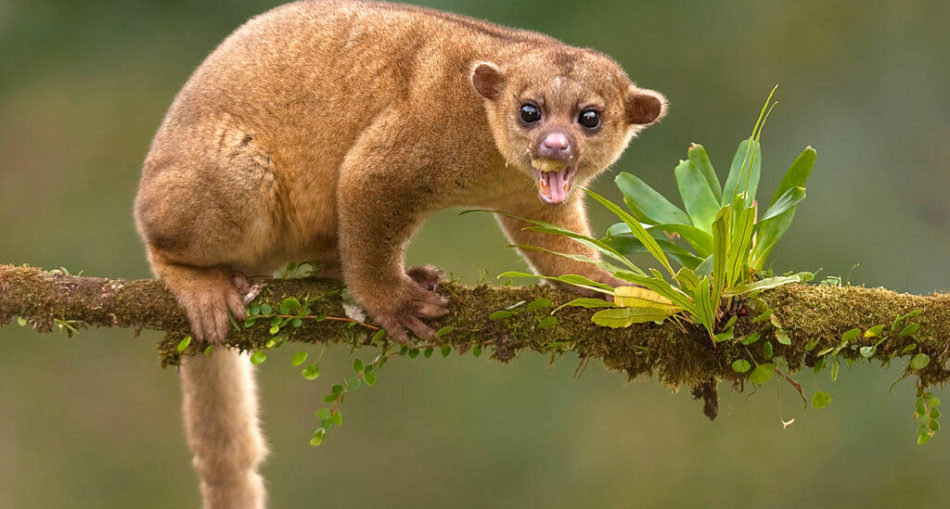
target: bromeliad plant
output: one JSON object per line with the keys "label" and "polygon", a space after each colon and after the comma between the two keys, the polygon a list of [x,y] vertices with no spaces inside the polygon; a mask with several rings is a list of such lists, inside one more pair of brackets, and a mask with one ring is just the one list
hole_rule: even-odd
{"label": "bromeliad plant", "polygon": [[[728,331],[716,333],[724,298],[727,306],[733,297],[803,280],[807,274],[761,278],[769,253],[791,225],[797,206],[805,197],[805,185],[815,163],[816,151],[807,146],[787,171],[764,213],[759,216],[756,196],[761,170],[761,149],[759,141],[763,127],[773,107],[774,87],[760,113],[749,138],[742,141],[734,157],[725,184],[721,185],[708,155],[702,145],[691,144],[687,159],[679,162],[674,173],[685,210],[679,208],[636,176],[625,172],[615,178],[629,212],[589,189],[583,190],[616,215],[622,221],[610,227],[605,238],[596,239],[544,222],[520,218],[532,225],[527,229],[568,237],[604,255],[604,262],[580,255],[553,253],[573,259],[597,264],[619,279],[641,286],[622,286],[616,289],[577,275],[546,278],[613,296],[613,301],[585,298],[575,299],[571,305],[604,309],[594,314],[593,322],[607,327],[625,327],[637,323],[684,318],[705,327],[713,341],[725,339]],[[668,274],[669,280],[657,269],[642,270],[627,256],[644,252],[650,253]],[[520,272],[505,272],[502,277],[542,277]],[[523,249],[540,249],[532,246],[516,246]],[[680,266],[676,270],[670,260]]]}

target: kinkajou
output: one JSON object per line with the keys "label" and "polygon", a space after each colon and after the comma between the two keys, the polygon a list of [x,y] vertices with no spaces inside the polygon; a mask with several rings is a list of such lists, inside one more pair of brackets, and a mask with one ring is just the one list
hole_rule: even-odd
{"label": "kinkajou", "polygon": [[[200,65],[176,97],[154,139],[146,159],[135,205],[135,217],[154,274],[162,279],[187,312],[195,336],[215,343],[224,339],[229,328],[228,313],[242,320],[244,275],[269,274],[289,261],[317,260],[343,280],[358,303],[398,342],[434,333],[424,320],[448,313],[447,300],[431,290],[432,269],[404,267],[404,248],[421,221],[432,211],[454,206],[485,207],[550,222],[583,233],[590,232],[580,192],[571,191],[612,165],[638,131],[664,117],[667,106],[662,94],[635,86],[617,62],[596,51],[568,46],[550,37],[438,11],[397,4],[333,0],[289,3],[254,18],[235,31]],[[242,356],[222,348],[209,357],[185,358],[182,370],[186,432],[201,483],[205,508],[256,508],[264,506],[265,490],[256,469],[267,450],[257,422],[255,390],[250,365]],[[539,251],[523,252],[534,271],[544,274],[578,273],[598,281],[613,282],[610,275],[593,266]],[[524,231],[519,220],[497,218],[512,242],[595,257],[596,253],[560,237]]]}

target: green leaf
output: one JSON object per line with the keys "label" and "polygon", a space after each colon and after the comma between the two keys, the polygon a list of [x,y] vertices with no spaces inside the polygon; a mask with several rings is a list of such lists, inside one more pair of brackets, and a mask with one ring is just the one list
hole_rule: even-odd
{"label": "green leaf", "polygon": [[334,409],[331,414],[330,418],[332,423],[337,426],[342,426],[343,422],[342,412],[338,409]]}
{"label": "green leaf", "polygon": [[656,232],[671,233],[677,234],[681,237],[691,246],[700,258],[704,258],[712,253],[712,238],[710,234],[694,226],[678,224],[660,224],[647,227],[646,230],[655,236],[660,234]]}
{"label": "green leaf", "polygon": [[253,364],[258,365],[262,363],[267,359],[267,354],[263,351],[255,351],[251,356],[249,361]]}
{"label": "green leaf", "polygon": [[842,342],[849,342],[856,338],[861,333],[860,329],[856,328],[852,328],[844,333],[841,338]]}
{"label": "green leaf", "polygon": [[791,340],[787,333],[783,330],[775,331],[775,336],[777,341],[781,344],[786,345],[791,345]]}
{"label": "green leaf", "polygon": [[770,363],[761,363],[763,364],[758,364],[748,377],[749,381],[760,385],[771,379],[774,375],[774,364]]}
{"label": "green leaf", "polygon": [[320,370],[317,363],[315,362],[310,365],[302,370],[302,375],[305,379],[310,380],[314,380],[320,376]]}
{"label": "green leaf", "polygon": [[761,335],[759,332],[753,332],[740,339],[741,344],[748,346],[755,343],[760,339]]}
{"label": "green leaf", "polygon": [[688,158],[699,170],[706,180],[717,201],[721,199],[722,193],[721,185],[716,174],[712,164],[706,151],[703,145],[692,143],[688,151]]}
{"label": "green leaf", "polygon": [[761,148],[758,142],[751,139],[745,139],[740,144],[734,156],[721,198],[720,202],[722,206],[733,203],[738,195],[748,191],[746,204],[750,205],[755,198],[761,167]]}
{"label": "green leaf", "polygon": [[659,193],[636,176],[626,172],[621,172],[615,179],[616,184],[623,195],[626,204],[637,218],[646,222],[654,224],[673,223],[690,224],[689,216]]}
{"label": "green leaf", "polygon": [[286,297],[281,303],[281,314],[291,314],[295,313],[301,309],[302,305],[296,297]]}
{"label": "green leaf", "polygon": [[510,311],[504,310],[500,310],[494,312],[490,314],[488,318],[491,320],[503,320],[512,317],[514,314]]}
{"label": "green leaf", "polygon": [[711,232],[712,224],[720,208],[720,204],[701,171],[690,160],[681,160],[674,170],[678,188],[686,210],[694,226],[706,232]]}
{"label": "green leaf", "polygon": [[915,333],[919,328],[919,323],[910,323],[902,328],[898,335],[900,337],[904,337]]}
{"label": "green leaf", "polygon": [[317,417],[322,421],[328,421],[330,418],[332,413],[330,408],[319,408],[316,413]]}
{"label": "green leaf", "polygon": [[731,366],[733,370],[738,373],[745,373],[751,369],[751,365],[750,362],[744,359],[738,359],[733,362]]}
{"label": "green leaf", "polygon": [[918,353],[911,359],[910,363],[910,367],[914,370],[919,370],[924,368],[930,363],[931,359],[927,354],[923,353]]}
{"label": "green leaf", "polygon": [[177,353],[183,353],[187,349],[190,344],[192,340],[192,336],[186,336],[178,343],[177,348]]}
{"label": "green leaf", "polygon": [[865,346],[861,347],[859,351],[860,355],[866,358],[871,358],[876,352],[876,346]]}
{"label": "green leaf", "polygon": [[294,367],[298,367],[306,361],[308,357],[308,352],[304,351],[297,351],[292,360],[292,364]]}
{"label": "green leaf", "polygon": [[447,357],[450,355],[451,351],[451,347],[448,345],[443,345],[441,348],[441,352],[440,352],[443,358]]}
{"label": "green leaf", "polygon": [[793,187],[787,191],[776,203],[767,209],[759,221],[763,222],[779,216],[792,208],[805,199],[806,195],[806,191],[804,187]]}
{"label": "green leaf", "polygon": [[356,390],[360,386],[362,382],[360,378],[353,378],[348,381],[347,385],[347,389],[348,391],[352,391]]}
{"label": "green leaf", "polygon": [[325,441],[326,435],[326,429],[322,427],[315,430],[312,435],[310,439],[310,445],[316,447],[321,445]]}
{"label": "green leaf", "polygon": [[538,327],[543,329],[544,328],[548,328],[553,326],[557,324],[557,319],[553,316],[547,316],[538,323]]}
{"label": "green leaf", "polygon": [[723,297],[730,297],[740,295],[754,291],[761,291],[775,288],[784,285],[801,281],[801,276],[797,274],[790,276],[780,276],[772,277],[760,280],[753,283],[744,283],[726,288],[723,292]]}
{"label": "green leaf", "polygon": [[[797,206],[796,205],[768,220],[759,222],[757,241],[752,260],[752,265],[757,271],[763,267],[768,256],[777,242],[786,232],[792,223]],[[787,192],[794,187],[804,187],[815,163],[816,153],[812,147],[806,147],[786,173],[775,193],[771,202],[773,205]]]}
{"label": "green leaf", "polygon": [[831,401],[831,396],[828,392],[818,391],[813,395],[812,402],[812,406],[817,409],[825,408]]}
{"label": "green leaf", "polygon": [[27,324],[28,323],[26,318],[22,317],[17,317],[17,324],[21,327],[25,327]]}
{"label": "green leaf", "polygon": [[456,329],[454,328],[456,327],[449,325],[442,327],[436,331],[435,336],[437,338],[446,336]]}
{"label": "green leaf", "polygon": [[273,309],[270,305],[265,303],[265,304],[261,305],[260,310],[260,314],[263,315],[270,315],[273,313]]}
{"label": "green leaf", "polygon": [[807,146],[800,154],[785,173],[770,202],[770,206],[774,205],[791,189],[797,187],[804,188],[810,175],[815,163],[817,154],[814,148]]}
{"label": "green leaf", "polygon": [[371,344],[375,344],[382,340],[385,337],[386,333],[385,329],[381,328],[375,332],[370,341]]}
{"label": "green leaf", "polygon": [[674,278],[682,289],[689,293],[693,293],[700,280],[696,273],[689,269],[690,268],[682,267],[676,274]]}
{"label": "green leaf", "polygon": [[715,334],[715,341],[718,343],[730,340],[734,338],[734,332],[732,328],[730,328],[725,331],[720,333]]}
{"label": "green leaf", "polygon": [[417,348],[412,348],[408,350],[407,354],[410,359],[416,359],[420,353],[420,350]]}
{"label": "green leaf", "polygon": [[773,356],[773,348],[771,342],[765,341],[762,346],[763,353],[762,353],[764,360],[771,360]]}
{"label": "green leaf", "polygon": [[693,269],[695,273],[699,276],[707,276],[711,274],[713,266],[713,256],[709,255],[698,265]]}
{"label": "green leaf", "polygon": [[534,300],[527,304],[526,309],[528,311],[534,311],[551,307],[552,303],[549,298],[542,297]]}
{"label": "green leaf", "polygon": [[473,356],[477,358],[481,355],[482,351],[482,346],[480,343],[476,343],[473,347],[472,350]]}
{"label": "green leaf", "polygon": [[585,192],[609,210],[619,217],[622,221],[628,225],[632,233],[647,249],[662,266],[672,275],[674,272],[666,256],[655,240],[643,227],[638,220],[625,211],[602,196],[591,190],[586,188],[582,188]]}
{"label": "green leaf", "polygon": [[868,329],[864,334],[864,338],[871,338],[879,336],[883,331],[885,325],[877,325]]}
{"label": "green leaf", "polygon": [[364,364],[362,360],[358,358],[354,358],[353,363],[353,370],[356,372],[362,372],[364,367]]}
{"label": "green leaf", "polygon": [[660,309],[643,307],[626,307],[620,308],[606,309],[599,311],[593,315],[592,320],[595,324],[606,327],[615,328],[627,327],[633,324],[651,322],[666,319],[670,314]]}
{"label": "green leaf", "polygon": [[377,373],[374,366],[370,365],[365,367],[363,379],[369,387],[375,385],[377,378]]}
{"label": "green leaf", "polygon": [[427,359],[431,357],[433,353],[434,349],[433,347],[429,346],[430,347],[426,347],[423,351],[423,357]]}
{"label": "green leaf", "polygon": [[838,356],[834,356],[832,359],[832,363],[830,371],[830,376],[833,381],[837,381],[838,376],[840,371],[840,360]]}

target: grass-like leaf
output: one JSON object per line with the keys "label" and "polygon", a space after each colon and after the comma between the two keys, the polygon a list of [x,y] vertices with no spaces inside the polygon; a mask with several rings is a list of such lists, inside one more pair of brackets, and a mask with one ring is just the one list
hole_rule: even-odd
{"label": "grass-like leaf", "polygon": [[582,188],[585,192],[612,212],[628,225],[633,235],[642,242],[649,252],[668,270],[671,275],[675,274],[665,254],[656,241],[643,227],[638,220],[625,211],[602,196],[591,190],[586,188]]}
{"label": "grass-like leaf", "polygon": [[[661,240],[665,240],[667,232],[677,234],[685,240],[693,249],[698,257],[704,258],[710,254],[712,250],[712,238],[710,234],[693,226],[685,224],[679,224],[663,223],[665,224],[647,225],[643,225],[646,231],[650,233],[655,239]],[[607,238],[600,240],[608,241],[608,237],[626,234],[633,235],[627,223],[617,223],[608,227],[607,234]]]}
{"label": "grass-like leaf", "polygon": [[592,321],[599,325],[614,328],[618,328],[627,327],[636,323],[643,323],[664,320],[672,314],[656,308],[627,307],[623,308],[607,309],[599,311],[593,315]]}
{"label": "grass-like leaf", "polygon": [[589,279],[579,275],[570,274],[559,276],[545,276],[517,271],[508,271],[499,275],[498,278],[506,277],[511,278],[517,277],[543,279],[555,281],[606,294],[613,295],[613,288],[607,285]]}
{"label": "grass-like leaf", "polygon": [[610,246],[602,241],[547,222],[526,218],[498,210],[490,209],[473,209],[461,212],[460,215],[475,212],[488,212],[519,220],[532,225],[524,228],[527,230],[535,231],[563,236],[601,253],[625,266],[629,270],[631,270],[637,273],[644,274],[644,271],[638,267],[620,253]]}
{"label": "grass-like leaf", "polygon": [[761,148],[758,142],[750,138],[741,142],[734,156],[720,202],[723,206],[733,203],[738,195],[746,191],[748,200],[753,200],[757,189],[761,170]]}
{"label": "grass-like leaf", "polygon": [[797,274],[790,276],[778,276],[764,279],[751,283],[745,283],[729,287],[724,290],[722,294],[723,297],[731,297],[755,291],[765,290],[775,288],[786,284],[799,282],[803,281],[801,275]]}
{"label": "grass-like leaf", "polygon": [[[683,266],[693,269],[705,259],[700,258],[685,248],[665,239],[656,239],[657,243],[666,254],[667,256]],[[645,253],[649,252],[647,248],[636,238],[630,233],[606,237],[603,240],[623,254],[627,255]]]}
{"label": "grass-like leaf", "polygon": [[755,207],[751,206],[740,210],[736,208],[732,229],[732,242],[728,256],[726,286],[732,286],[743,277],[743,271],[747,264],[749,253],[749,249],[755,228]]}
{"label": "grass-like leaf", "polygon": [[619,272],[613,275],[617,278],[644,286],[656,292],[671,301],[691,314],[696,314],[696,306],[691,297],[664,280],[658,272],[652,277],[623,272]]}
{"label": "grass-like leaf", "polygon": [[769,208],[760,220],[760,222],[767,221],[782,214],[798,204],[800,202],[805,199],[806,195],[805,188],[796,186],[789,189],[773,204]]}

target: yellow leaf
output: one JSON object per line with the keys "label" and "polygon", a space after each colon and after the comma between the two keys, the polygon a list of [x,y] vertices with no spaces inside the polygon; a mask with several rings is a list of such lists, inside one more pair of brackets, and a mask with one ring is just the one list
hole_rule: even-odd
{"label": "yellow leaf", "polygon": [[630,286],[622,286],[615,288],[615,304],[622,307],[648,307],[663,310],[671,314],[680,311],[682,308],[674,304],[668,299],[653,291],[646,288]]}

